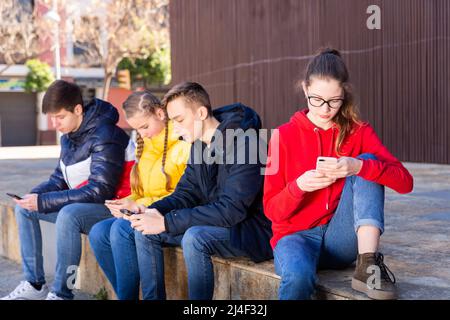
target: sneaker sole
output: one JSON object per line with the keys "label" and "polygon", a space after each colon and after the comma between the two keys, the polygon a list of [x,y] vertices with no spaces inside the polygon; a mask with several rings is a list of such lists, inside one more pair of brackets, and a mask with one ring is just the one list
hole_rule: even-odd
{"label": "sneaker sole", "polygon": [[45,300],[46,297],[34,298],[26,298],[20,297],[22,298],[10,299],[0,299],[0,301],[34,301]]}
{"label": "sneaker sole", "polygon": [[388,291],[384,291],[373,289],[368,288],[366,283],[365,283],[354,278],[352,278],[352,289],[353,289],[360,292],[365,294],[370,298],[376,300],[394,300],[398,299],[396,293]]}

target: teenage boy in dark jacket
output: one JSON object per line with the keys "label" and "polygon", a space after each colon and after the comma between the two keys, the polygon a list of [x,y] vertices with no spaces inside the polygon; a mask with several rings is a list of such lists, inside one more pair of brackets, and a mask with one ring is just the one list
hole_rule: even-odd
{"label": "teenage boy in dark jacket", "polygon": [[146,213],[131,216],[132,227],[136,230],[134,234],[140,270],[148,270],[141,274],[141,283],[144,299],[165,299],[162,245],[182,245],[188,276],[189,299],[212,299],[214,289],[214,277],[211,255],[226,257],[246,256],[257,262],[272,258],[272,252],[269,242],[271,235],[271,224],[262,211],[262,194],[263,178],[261,159],[257,159],[258,148],[262,149],[264,155],[266,145],[258,140],[261,121],[256,112],[241,104],[230,105],[212,111],[208,94],[200,84],[187,82],[177,85],[168,92],[162,102],[166,105],[169,118],[173,120],[175,128],[184,140],[193,143],[189,163],[174,193],[146,208],[139,207],[135,208]]}
{"label": "teenage boy in dark jacket", "polygon": [[[54,172],[47,181],[37,186],[21,200],[14,200],[17,204],[15,210],[18,225],[25,280],[10,294],[1,299],[5,300],[26,299],[36,300],[43,299],[52,300],[73,299],[73,294],[68,280],[77,270],[81,255],[81,233],[87,234],[94,223],[109,217],[110,213],[103,205],[105,200],[129,194],[129,188],[126,184],[125,161],[125,155],[129,141],[128,135],[116,125],[119,118],[118,112],[110,103],[96,99],[84,107],[80,88],[75,84],[58,79],[49,87],[43,99],[43,112],[49,114],[56,129],[62,133],[60,159]],[[41,232],[39,220],[44,220],[56,224],[56,238],[57,260],[54,283],[50,293],[45,283],[43,265]],[[122,175],[125,183],[120,182]]]}

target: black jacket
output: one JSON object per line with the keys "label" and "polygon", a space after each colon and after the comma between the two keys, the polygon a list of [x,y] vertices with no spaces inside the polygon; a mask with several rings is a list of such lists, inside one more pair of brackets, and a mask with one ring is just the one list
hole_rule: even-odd
{"label": "black jacket", "polygon": [[65,205],[73,203],[102,203],[107,199],[113,198],[123,170],[125,155],[125,150],[129,141],[128,135],[120,128],[116,126],[119,116],[118,111],[109,103],[95,98],[91,103],[84,107],[83,119],[79,129],[75,132],[62,135],[61,140],[61,152],[57,168],[47,181],[37,186],[30,192],[39,194],[38,199],[38,212],[46,213],[59,211]]}
{"label": "black jacket", "polygon": [[[251,147],[258,147],[267,148],[266,143],[258,139],[258,131],[261,127],[261,122],[257,113],[251,109],[241,104],[233,104],[213,111],[213,115],[220,123],[212,142],[209,148],[203,143],[198,140],[193,144],[188,165],[174,192],[165,198],[151,205],[150,208],[157,208],[165,217],[166,232],[173,235],[183,234],[189,227],[200,225],[217,226],[231,228],[231,244],[235,247],[244,251],[253,261],[257,262],[272,258],[272,250],[269,243],[272,234],[270,222],[263,213],[262,200],[263,183],[264,177],[261,172],[261,162],[255,159],[259,150]],[[240,133],[227,137],[225,129],[238,129],[242,129]],[[255,129],[253,138],[245,138],[244,130],[248,135],[247,129]],[[201,161],[201,156],[204,151],[208,153],[207,161]],[[214,159],[224,164],[217,163],[209,164]],[[217,136],[218,131],[222,133],[223,139]],[[227,158],[234,161],[226,162]]]}

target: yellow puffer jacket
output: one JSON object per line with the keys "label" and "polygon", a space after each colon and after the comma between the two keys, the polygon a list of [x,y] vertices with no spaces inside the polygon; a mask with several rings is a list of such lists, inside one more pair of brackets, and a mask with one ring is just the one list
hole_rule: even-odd
{"label": "yellow puffer jacket", "polygon": [[173,124],[169,120],[169,133],[167,149],[167,154],[165,166],[165,171],[170,177],[170,188],[166,191],[166,178],[162,171],[162,161],[164,146],[164,141],[165,129],[158,135],[150,139],[144,137],[144,149],[138,163],[139,169],[139,177],[144,191],[144,195],[138,195],[133,192],[128,198],[133,200],[140,204],[148,206],[172,193],[184,172],[190,153],[191,144],[180,140],[173,132]]}

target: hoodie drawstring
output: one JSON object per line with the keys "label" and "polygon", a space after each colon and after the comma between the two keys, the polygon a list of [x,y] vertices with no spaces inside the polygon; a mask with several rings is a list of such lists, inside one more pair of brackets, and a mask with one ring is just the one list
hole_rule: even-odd
{"label": "hoodie drawstring", "polygon": [[319,129],[316,127],[315,129],[314,127],[314,132],[315,132],[317,139],[318,150],[319,156],[322,156],[322,149],[321,138],[319,133]]}
{"label": "hoodie drawstring", "polygon": [[[319,131],[319,130],[316,126],[314,129],[317,139],[317,141],[319,156],[322,156],[322,148],[321,137]],[[332,128],[331,140],[330,149],[328,155],[329,156],[333,155],[332,154],[333,147],[334,143],[334,135],[336,127],[334,125]],[[329,210],[329,204],[331,193],[330,194],[330,189],[328,186],[326,189],[326,210]]]}
{"label": "hoodie drawstring", "polygon": [[334,145],[334,137],[335,129],[336,129],[333,125],[332,130],[331,141],[329,153],[329,156],[333,155],[332,154],[333,149]]}

